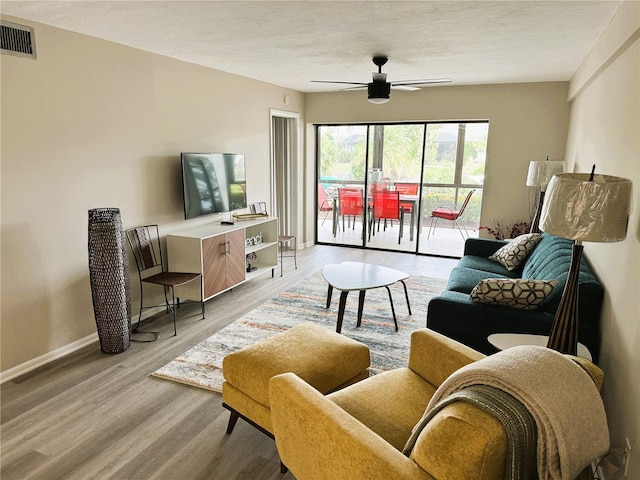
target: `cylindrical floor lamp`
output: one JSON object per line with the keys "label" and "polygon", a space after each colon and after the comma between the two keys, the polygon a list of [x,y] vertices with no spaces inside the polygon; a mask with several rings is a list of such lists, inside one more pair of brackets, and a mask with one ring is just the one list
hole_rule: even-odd
{"label": "cylindrical floor lamp", "polygon": [[88,241],[88,248],[90,279],[95,318],[102,351],[106,353],[119,353],[128,349],[130,345],[131,307],[131,299],[129,269],[124,234],[121,221],[120,210],[116,208],[100,208],[89,210]]}

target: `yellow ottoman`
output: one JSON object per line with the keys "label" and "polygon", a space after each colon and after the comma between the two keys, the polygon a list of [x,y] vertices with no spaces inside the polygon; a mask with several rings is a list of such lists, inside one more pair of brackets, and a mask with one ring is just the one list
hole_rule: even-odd
{"label": "yellow ottoman", "polygon": [[266,434],[273,438],[269,397],[269,381],[273,376],[291,371],[324,394],[337,390],[368,377],[368,368],[370,364],[370,356],[369,349],[366,345],[312,323],[305,323],[227,355],[223,360],[223,373],[225,381],[222,386],[223,406],[231,412],[226,434],[231,434],[238,418],[242,418]]}

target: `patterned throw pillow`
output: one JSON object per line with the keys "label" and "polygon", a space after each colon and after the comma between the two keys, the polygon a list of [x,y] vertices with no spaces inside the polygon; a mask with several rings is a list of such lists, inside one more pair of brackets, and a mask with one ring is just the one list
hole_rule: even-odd
{"label": "patterned throw pillow", "polygon": [[541,234],[535,233],[531,233],[518,236],[502,247],[488,258],[503,265],[507,270],[512,271],[516,269],[535,247],[542,237]]}
{"label": "patterned throw pillow", "polygon": [[504,305],[529,310],[535,309],[551,292],[558,283],[556,279],[548,280],[518,279],[486,279],[479,282],[473,289],[469,297],[473,302]]}

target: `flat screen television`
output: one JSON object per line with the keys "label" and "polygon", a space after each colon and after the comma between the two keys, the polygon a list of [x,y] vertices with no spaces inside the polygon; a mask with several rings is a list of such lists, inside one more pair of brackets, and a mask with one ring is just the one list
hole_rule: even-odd
{"label": "flat screen television", "polygon": [[182,181],[185,219],[189,219],[204,215],[227,212],[247,207],[246,192],[246,180],[245,159],[243,154],[215,153],[181,153]]}

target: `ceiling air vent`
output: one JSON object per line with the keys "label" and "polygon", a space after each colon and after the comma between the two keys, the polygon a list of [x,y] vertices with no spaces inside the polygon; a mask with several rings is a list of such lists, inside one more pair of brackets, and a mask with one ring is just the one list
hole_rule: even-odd
{"label": "ceiling air vent", "polygon": [[36,59],[35,43],[34,32],[32,28],[26,26],[5,22],[0,22],[1,34],[1,53],[15,55],[32,58]]}

